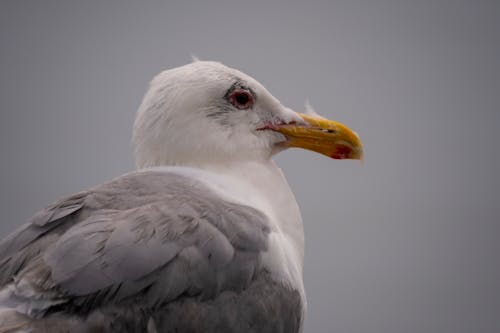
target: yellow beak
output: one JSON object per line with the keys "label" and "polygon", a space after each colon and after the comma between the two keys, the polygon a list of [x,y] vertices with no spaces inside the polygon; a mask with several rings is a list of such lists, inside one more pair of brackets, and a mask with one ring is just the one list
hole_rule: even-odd
{"label": "yellow beak", "polygon": [[340,123],[320,117],[315,117],[303,114],[298,114],[305,122],[305,124],[284,124],[276,127],[274,130],[281,133],[286,136],[287,141],[281,143],[287,147],[298,147],[314,151],[325,155],[335,159],[357,159],[362,160],[363,156],[363,151],[362,144],[357,134],[346,126]]}

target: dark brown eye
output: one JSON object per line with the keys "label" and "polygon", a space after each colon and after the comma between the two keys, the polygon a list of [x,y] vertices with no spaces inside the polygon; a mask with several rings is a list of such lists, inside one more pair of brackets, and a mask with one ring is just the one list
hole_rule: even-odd
{"label": "dark brown eye", "polygon": [[229,100],[232,105],[239,109],[248,109],[252,107],[254,102],[252,94],[246,90],[240,89],[236,90],[234,90],[229,96]]}

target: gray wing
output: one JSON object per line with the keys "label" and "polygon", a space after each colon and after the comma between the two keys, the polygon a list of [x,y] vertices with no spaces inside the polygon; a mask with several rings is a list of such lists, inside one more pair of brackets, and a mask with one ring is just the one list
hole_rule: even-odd
{"label": "gray wing", "polygon": [[[34,216],[32,220],[0,243],[0,284],[11,291],[8,298],[0,295],[0,305],[13,308],[24,303],[25,310],[21,317],[30,316],[40,318],[52,314],[50,321],[60,317],[62,312],[76,314],[78,319],[71,319],[72,325],[86,317],[105,316],[106,311],[115,317],[118,304],[129,304],[129,315],[119,314],[124,317],[144,317],[139,327],[151,326],[154,310],[167,304],[171,313],[180,312],[185,316],[185,307],[193,308],[192,300],[215,300],[222,292],[224,300],[235,293],[248,293],[251,282],[268,280],[267,274],[260,272],[259,254],[267,249],[267,241],[270,230],[267,218],[255,209],[223,200],[200,182],[174,174],[155,172],[144,172],[126,175],[109,183],[57,202]],[[285,302],[296,305],[298,296],[292,291]],[[155,317],[165,327],[173,327],[171,322],[161,317]],[[135,318],[129,325],[133,326],[140,320]],[[92,312],[97,308],[106,309],[99,312]],[[172,306],[183,303],[182,307]],[[258,279],[259,271],[262,279]]]}

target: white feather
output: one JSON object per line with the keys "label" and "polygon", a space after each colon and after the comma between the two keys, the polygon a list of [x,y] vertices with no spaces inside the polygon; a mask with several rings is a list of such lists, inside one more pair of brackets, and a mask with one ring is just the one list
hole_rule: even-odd
{"label": "white feather", "polygon": [[316,117],[324,119],[326,119],[326,118],[318,114],[313,107],[309,99],[306,99],[304,106],[305,108],[305,114],[309,115],[310,116]]}

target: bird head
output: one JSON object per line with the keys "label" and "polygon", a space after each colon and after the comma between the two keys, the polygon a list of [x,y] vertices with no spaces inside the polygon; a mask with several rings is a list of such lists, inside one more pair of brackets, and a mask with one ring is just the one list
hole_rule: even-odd
{"label": "bird head", "polygon": [[153,79],[138,111],[134,125],[133,136],[137,164],[139,168],[166,165],[185,165],[198,166],[208,163],[230,163],[230,161],[261,160],[268,159],[281,150],[291,147],[302,147],[338,159],[362,159],[362,145],[357,135],[345,125],[317,116],[297,113],[284,106],[257,81],[244,73],[216,62],[204,61],[196,61],[187,65],[164,71]]}

